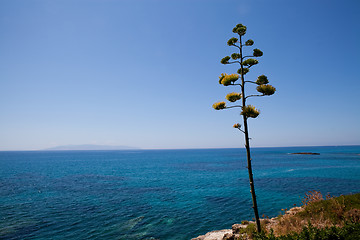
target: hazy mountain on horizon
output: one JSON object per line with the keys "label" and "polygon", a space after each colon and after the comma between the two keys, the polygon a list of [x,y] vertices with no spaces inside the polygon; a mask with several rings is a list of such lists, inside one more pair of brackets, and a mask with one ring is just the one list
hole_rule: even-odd
{"label": "hazy mountain on horizon", "polygon": [[42,149],[47,151],[50,150],[126,150],[139,149],[139,148],[127,146],[119,146],[101,145],[84,144],[82,145],[67,145],[52,147],[53,148]]}

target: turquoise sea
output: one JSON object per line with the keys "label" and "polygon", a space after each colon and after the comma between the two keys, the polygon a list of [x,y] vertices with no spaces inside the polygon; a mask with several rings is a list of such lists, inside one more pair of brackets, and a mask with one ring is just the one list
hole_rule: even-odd
{"label": "turquoise sea", "polygon": [[[246,219],[251,220],[253,215],[250,196],[244,149],[199,149],[195,150],[138,150],[116,151],[34,151],[0,152],[0,239],[122,239],[126,240],[139,239],[190,239],[212,230],[228,228],[233,224]],[[360,192],[360,146],[335,147],[258,148],[252,148],[253,166],[260,215],[272,217],[277,216],[283,208],[290,208],[295,204],[299,205],[305,193],[311,190],[318,190],[325,194],[337,195]],[[292,152],[317,152],[321,155],[291,155]]]}

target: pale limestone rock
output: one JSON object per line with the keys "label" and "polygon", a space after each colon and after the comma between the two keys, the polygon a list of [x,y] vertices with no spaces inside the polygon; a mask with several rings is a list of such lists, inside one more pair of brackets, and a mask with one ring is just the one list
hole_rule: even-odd
{"label": "pale limestone rock", "polygon": [[230,229],[223,229],[225,230],[220,230],[209,232],[207,234],[196,237],[198,238],[194,238],[191,240],[223,240],[225,234],[232,234],[232,230]]}
{"label": "pale limestone rock", "polygon": [[233,234],[241,233],[240,232],[241,230],[247,227],[247,225],[243,224],[233,224],[232,226],[232,230]]}

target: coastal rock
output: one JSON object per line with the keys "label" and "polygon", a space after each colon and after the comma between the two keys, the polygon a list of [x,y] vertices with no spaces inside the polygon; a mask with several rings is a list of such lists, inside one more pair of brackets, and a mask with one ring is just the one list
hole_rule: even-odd
{"label": "coastal rock", "polygon": [[[240,236],[242,236],[242,239],[248,239],[246,235],[247,234],[241,233],[241,230],[245,228],[251,223],[251,224],[255,224],[255,222],[251,221],[243,221],[247,223],[245,224],[234,224],[232,225],[232,229],[226,229],[217,231],[213,231],[208,233],[204,235],[199,236],[190,240],[232,240],[239,239]],[[278,224],[279,224],[279,222],[278,218],[274,217],[275,218],[267,219],[261,219],[259,220],[264,224],[267,229],[268,230],[269,230]],[[284,217],[294,215],[299,212],[304,211],[304,207],[294,207],[285,212]]]}
{"label": "coastal rock", "polygon": [[232,230],[233,234],[237,234],[240,233],[241,230],[247,227],[247,225],[243,224],[233,224],[232,226]]}
{"label": "coastal rock", "polygon": [[225,235],[229,234],[232,235],[232,230],[230,229],[222,229],[224,230],[220,230],[209,232],[207,234],[199,236],[197,238],[193,238],[190,240],[223,240]]}
{"label": "coastal rock", "polygon": [[292,208],[285,212],[287,213],[284,214],[290,215],[294,215],[299,212],[303,211],[305,209],[302,207],[294,207]]}
{"label": "coastal rock", "polygon": [[222,239],[223,240],[235,240],[235,238],[234,234],[230,233],[228,233],[224,235]]}
{"label": "coastal rock", "polygon": [[247,227],[247,224],[234,224],[233,226],[232,224],[232,229],[226,229],[215,231],[210,232],[204,235],[199,236],[190,240],[234,240],[239,238],[240,236],[240,230]]}

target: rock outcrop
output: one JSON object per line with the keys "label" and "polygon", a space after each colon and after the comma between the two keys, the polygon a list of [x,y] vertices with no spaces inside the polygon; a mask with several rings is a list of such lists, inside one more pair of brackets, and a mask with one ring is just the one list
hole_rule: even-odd
{"label": "rock outcrop", "polygon": [[232,224],[232,229],[228,229],[220,230],[209,232],[207,234],[199,236],[190,240],[235,240],[239,238],[240,236],[240,230],[247,227],[247,224],[234,224],[233,226]]}
{"label": "rock outcrop", "polygon": [[[242,235],[243,239],[248,239],[246,235],[247,234],[242,233],[242,229],[246,228],[250,223],[255,224],[255,222],[251,221],[244,221],[243,224],[234,224],[232,225],[232,229],[227,229],[209,232],[207,234],[199,236],[190,240],[234,240],[238,239]],[[261,219],[262,224],[262,226],[264,222],[265,227],[269,230],[275,226],[280,222],[277,218],[272,218],[270,219]],[[294,207],[285,212],[284,217],[294,215],[299,212],[304,210],[304,208],[300,207]]]}
{"label": "rock outcrop", "polygon": [[220,230],[209,232],[204,235],[199,236],[196,238],[192,238],[192,240],[223,240],[224,236],[229,234],[232,235],[232,230],[230,229],[223,229],[225,230]]}

